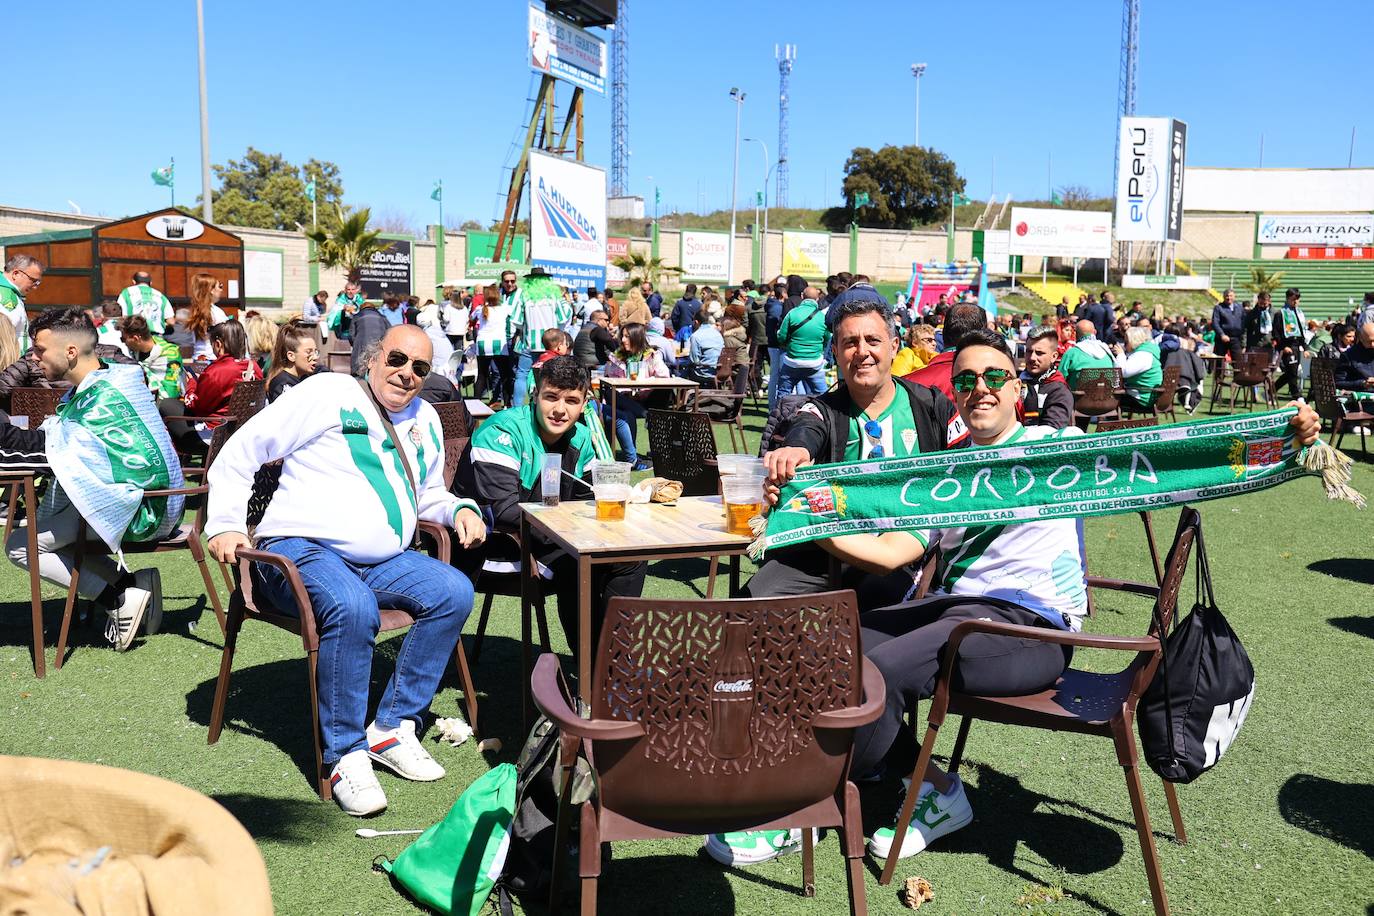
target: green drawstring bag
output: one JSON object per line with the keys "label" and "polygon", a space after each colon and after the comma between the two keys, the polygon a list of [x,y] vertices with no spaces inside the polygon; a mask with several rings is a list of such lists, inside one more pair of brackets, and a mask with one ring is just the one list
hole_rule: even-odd
{"label": "green drawstring bag", "polygon": [[393,861],[383,860],[379,867],[389,874],[417,901],[443,914],[476,916],[483,908],[504,865],[516,794],[517,770],[512,764],[504,763],[485,773],[461,794],[443,820],[427,829]]}

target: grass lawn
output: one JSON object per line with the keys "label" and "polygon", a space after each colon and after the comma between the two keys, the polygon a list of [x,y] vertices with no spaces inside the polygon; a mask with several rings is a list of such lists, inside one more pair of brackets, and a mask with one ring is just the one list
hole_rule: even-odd
{"label": "grass lawn", "polygon": [[[1168,840],[1169,819],[1158,781],[1147,778],[1146,789],[1169,895],[1176,914],[1374,913],[1374,782],[1370,761],[1374,724],[1366,706],[1374,684],[1374,516],[1323,500],[1315,480],[1301,480],[1270,491],[1202,506],[1219,599],[1255,662],[1259,690],[1243,732],[1219,767],[1179,792],[1190,841],[1183,847]],[[400,853],[408,838],[355,839],[356,821],[314,795],[304,664],[297,639],[272,627],[248,626],[240,639],[225,731],[216,747],[204,742],[222,638],[189,555],[160,556],[167,610],[164,631],[123,655],[92,645],[92,632],[83,630],[65,668],[38,681],[29,666],[27,580],[7,563],[0,575],[0,753],[84,760],[151,773],[194,788],[225,805],[257,839],[268,868],[278,911],[285,914],[402,914],[420,911],[370,867],[375,855]],[[870,862],[866,884],[874,913],[906,913],[896,894],[902,878],[920,874],[935,886],[929,913],[1152,913],[1124,782],[1108,741],[978,724],[971,734],[964,773],[976,817],[971,825],[900,865],[893,887],[880,888]],[[795,855],[744,872],[721,869],[703,855],[698,839],[619,844],[602,881],[601,913],[832,913],[847,911],[842,859],[832,833],[817,846],[817,896],[800,897],[801,863]],[[502,754],[483,757],[472,743],[433,751],[450,775],[438,784],[410,784],[382,774],[392,807],[368,824],[379,829],[424,827],[440,819],[463,788],[498,761],[512,761],[519,747],[518,608],[514,599],[498,599],[491,635],[474,675],[482,695],[482,731],[505,742]],[[1092,571],[1142,580],[1150,576],[1139,519],[1125,515],[1086,523]],[[1102,593],[1089,630],[1136,635],[1144,631],[1149,609],[1142,600]],[[706,560],[661,563],[652,568],[646,595],[696,596],[705,588]],[[896,775],[863,791],[865,825],[870,832],[891,814],[898,788]],[[402,641],[398,635],[381,641],[373,682],[374,703]],[[55,643],[61,608],[56,589],[47,587],[47,640]],[[457,715],[458,691],[448,682],[432,706],[438,715]],[[1107,671],[1122,659],[1085,651],[1075,664]],[[1357,462],[1356,488],[1374,495],[1374,463]],[[1155,528],[1167,545],[1177,513],[1157,513]],[[751,434],[757,437],[762,418],[751,416]]]}

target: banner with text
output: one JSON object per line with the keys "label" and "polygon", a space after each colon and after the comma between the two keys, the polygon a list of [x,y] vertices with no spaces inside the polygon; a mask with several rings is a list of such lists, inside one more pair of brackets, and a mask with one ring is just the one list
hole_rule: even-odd
{"label": "banner with text", "polygon": [[395,240],[384,250],[373,255],[369,264],[360,269],[359,282],[363,296],[369,300],[380,300],[386,292],[408,297],[412,291],[412,243],[408,240]]}
{"label": "banner with text", "polygon": [[604,41],[568,21],[550,14],[540,5],[531,4],[529,8],[529,61],[534,71],[554,76],[604,95],[607,73],[607,57]]}
{"label": "banner with text", "polygon": [[1298,215],[1261,215],[1258,221],[1256,243],[1262,245],[1302,245],[1326,247],[1359,247],[1374,244],[1374,214],[1344,214]]}
{"label": "banner with text", "polygon": [[574,289],[605,286],[607,254],[606,241],[606,177],[603,169],[531,150],[529,158],[531,264],[546,270],[559,283]]}
{"label": "banner with text", "polygon": [[1177,240],[1181,238],[1183,181],[1185,168],[1187,124],[1171,118],[1123,117],[1120,126],[1117,195],[1115,211],[1116,239],[1122,241],[1154,241]]}
{"label": "banner with text", "polygon": [[630,252],[630,238],[610,237],[607,241],[607,256],[606,283],[608,287],[624,285],[629,279],[629,274],[622,268],[615,266],[614,261],[628,257]]}
{"label": "banner with text", "polygon": [[701,230],[681,230],[680,235],[680,266],[682,270],[682,278],[687,281],[729,282],[729,252],[730,234],[726,232]]}
{"label": "banner with text", "polygon": [[829,274],[830,233],[820,232],[790,231],[784,230],[782,239],[783,251],[782,274],[796,274],[813,281],[822,280]]}
{"label": "banner with text", "polygon": [[1096,258],[1110,256],[1112,233],[1112,216],[1108,212],[1012,207],[1009,254],[1072,258]]}
{"label": "banner with text", "polygon": [[522,276],[530,270],[526,255],[526,239],[520,235],[508,242],[509,259],[499,262],[495,260],[495,251],[499,236],[496,232],[465,231],[465,256],[464,279],[470,283],[487,280],[495,282],[504,270],[513,270]]}

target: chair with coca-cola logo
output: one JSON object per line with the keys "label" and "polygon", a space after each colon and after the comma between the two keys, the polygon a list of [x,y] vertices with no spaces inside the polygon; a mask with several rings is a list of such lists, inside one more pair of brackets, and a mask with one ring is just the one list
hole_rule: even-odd
{"label": "chair with coca-cola logo", "polygon": [[583,690],[591,718],[580,718],[553,654],[542,654],[531,677],[534,703],[560,730],[561,772],[574,772],[580,754],[595,772],[597,793],[573,809],[569,795],[575,780],[565,780],[557,825],[551,903],[558,900],[558,870],[572,816],[577,815],[582,914],[595,914],[602,842],[699,835],[749,830],[801,828],[803,840],[803,894],[814,895],[812,828],[837,827],[846,861],[851,914],[866,913],[862,860],[864,845],[858,791],[848,777],[854,729],[876,719],[886,699],[882,675],[862,656],[855,592],[846,590],[797,597],[724,601],[613,598],[608,607],[589,684]]}

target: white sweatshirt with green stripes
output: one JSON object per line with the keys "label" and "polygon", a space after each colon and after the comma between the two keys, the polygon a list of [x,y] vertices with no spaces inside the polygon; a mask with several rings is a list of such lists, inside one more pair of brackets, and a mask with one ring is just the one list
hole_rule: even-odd
{"label": "white sweatshirt with green stripes", "polygon": [[458,498],[445,489],[443,479],[444,452],[440,421],[433,407],[417,397],[403,411],[389,415],[415,476],[419,494],[412,492],[402,464],[369,396],[351,376],[321,372],[290,388],[236,432],[215,459],[208,475],[210,491],[205,535],[209,538],[226,531],[247,532],[246,512],[256,470],[277,458],[284,461],[279,485],[255,533],[258,538],[298,536],[315,540],[353,563],[370,564],[390,559],[410,546],[418,518],[451,526],[459,509],[479,510],[473,500]]}

